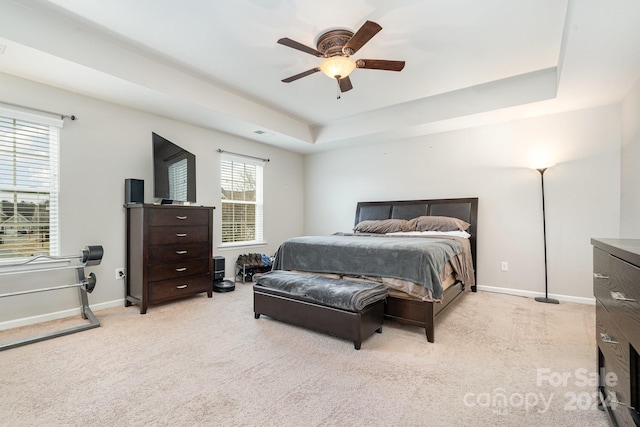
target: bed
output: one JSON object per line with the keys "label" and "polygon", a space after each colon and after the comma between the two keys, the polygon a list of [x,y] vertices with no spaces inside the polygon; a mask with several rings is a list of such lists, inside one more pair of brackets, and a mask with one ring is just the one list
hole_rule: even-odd
{"label": "bed", "polygon": [[[435,341],[435,319],[466,290],[475,292],[478,198],[451,198],[444,199],[360,202],[356,205],[354,233],[339,233],[329,236],[306,236],[286,240],[279,248],[274,263],[274,270],[286,270],[377,281],[386,284],[390,289],[384,311],[385,318],[425,329],[426,338],[430,343]],[[429,222],[444,220],[465,223],[467,237],[452,236],[437,232],[427,237],[411,228],[425,220]],[[388,227],[389,233],[370,233],[367,226],[371,225]]]}

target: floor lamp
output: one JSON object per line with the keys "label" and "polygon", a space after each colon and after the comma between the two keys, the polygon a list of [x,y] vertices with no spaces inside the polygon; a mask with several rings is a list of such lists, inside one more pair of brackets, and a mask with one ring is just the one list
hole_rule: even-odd
{"label": "floor lamp", "polygon": [[534,299],[538,302],[557,304],[559,304],[559,300],[548,298],[548,279],[547,268],[546,231],[545,205],[544,184],[544,172],[548,169],[545,167],[536,169],[540,172],[541,177],[542,189],[542,202],[543,224],[544,253],[545,280],[545,297],[537,297]]}

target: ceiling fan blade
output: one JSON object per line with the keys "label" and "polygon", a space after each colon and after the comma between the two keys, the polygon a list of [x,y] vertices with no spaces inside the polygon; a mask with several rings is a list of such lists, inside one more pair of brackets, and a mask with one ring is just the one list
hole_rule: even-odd
{"label": "ceiling fan blade", "polygon": [[324,54],[315,49],[293,40],[288,38],[281,38],[276,42],[283,45],[315,56],[320,57],[324,57]]}
{"label": "ceiling fan blade", "polygon": [[356,68],[373,69],[393,71],[401,71],[405,65],[405,61],[380,60],[374,59],[358,59],[356,62]]}
{"label": "ceiling fan blade", "polygon": [[317,72],[321,69],[317,67],[306,71],[284,79],[283,78],[282,82],[289,83]]}
{"label": "ceiling fan blade", "polygon": [[353,89],[352,83],[351,82],[349,76],[339,79],[339,87],[341,92],[346,92],[352,89]]}
{"label": "ceiling fan blade", "polygon": [[356,52],[376,34],[383,28],[380,25],[372,21],[366,21],[360,28],[343,47],[343,52],[348,55],[352,55]]}

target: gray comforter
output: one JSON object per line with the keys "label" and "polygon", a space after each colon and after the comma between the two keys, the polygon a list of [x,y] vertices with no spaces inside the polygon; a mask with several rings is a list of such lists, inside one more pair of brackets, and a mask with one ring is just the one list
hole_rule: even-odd
{"label": "gray comforter", "polygon": [[440,282],[439,273],[447,261],[462,251],[462,246],[456,240],[435,238],[415,238],[363,235],[331,235],[327,236],[308,236],[289,239],[282,244],[277,251],[273,270],[296,270],[308,272],[385,277],[407,280],[423,286],[432,291],[434,299],[441,299],[443,290]]}
{"label": "gray comforter", "polygon": [[321,304],[354,312],[360,311],[372,303],[383,300],[387,297],[388,291],[384,285],[375,283],[325,277],[312,274],[296,273],[286,271],[272,270],[272,271],[255,275],[253,280],[259,285],[284,292],[293,296],[299,296]]}

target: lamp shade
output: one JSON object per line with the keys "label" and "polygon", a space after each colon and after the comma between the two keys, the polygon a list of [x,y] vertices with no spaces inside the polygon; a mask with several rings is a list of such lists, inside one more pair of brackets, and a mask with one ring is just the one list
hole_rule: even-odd
{"label": "lamp shade", "polygon": [[320,65],[320,69],[324,74],[333,79],[338,78],[345,78],[357,67],[354,61],[347,57],[341,56],[334,56],[325,59]]}

